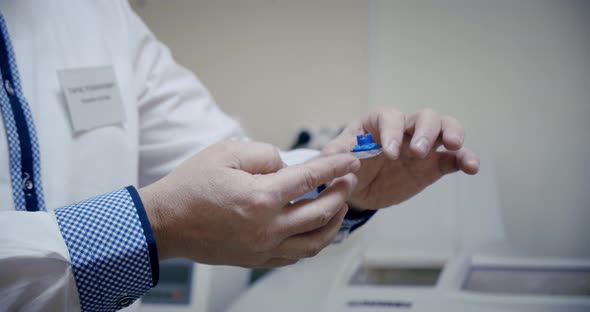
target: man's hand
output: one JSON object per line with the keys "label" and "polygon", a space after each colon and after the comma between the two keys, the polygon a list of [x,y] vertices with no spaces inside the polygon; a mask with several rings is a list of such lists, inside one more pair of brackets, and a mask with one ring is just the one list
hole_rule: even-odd
{"label": "man's hand", "polygon": [[[287,167],[283,163],[276,148],[262,143],[222,142],[208,148],[185,162],[169,175],[161,180],[139,191],[156,238],[160,258],[187,257],[199,263],[233,265],[248,267],[273,267],[291,264],[302,258],[314,256],[334,239],[348,208],[346,201],[356,184],[356,178],[352,173],[359,169],[361,163],[351,155],[341,154],[314,160],[300,165]],[[322,184],[334,181],[319,197],[312,201],[301,201],[292,205],[290,201]]]}
{"label": "man's hand", "polygon": [[382,145],[384,153],[378,156],[364,160],[357,175],[358,183],[349,200],[351,206],[365,209],[378,209],[397,204],[413,196],[446,174],[460,170],[468,174],[476,174],[479,168],[479,156],[463,146],[465,136],[463,126],[451,116],[441,116],[429,108],[410,115],[388,108],[371,111],[364,119],[353,122],[334,140],[323,148],[322,155],[330,155],[348,152],[355,146],[356,135],[368,132],[372,134],[375,140]]}

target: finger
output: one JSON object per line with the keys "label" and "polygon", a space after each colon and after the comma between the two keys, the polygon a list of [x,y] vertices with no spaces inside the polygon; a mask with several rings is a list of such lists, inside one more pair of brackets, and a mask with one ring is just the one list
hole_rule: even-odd
{"label": "finger", "polygon": [[267,261],[261,265],[256,267],[259,268],[276,268],[294,264],[298,262],[298,259],[278,258],[279,257],[275,258],[272,258]]}
{"label": "finger", "polygon": [[456,119],[450,116],[445,116],[441,118],[442,130],[442,142],[446,149],[451,150],[459,150],[462,146],[464,142],[464,135],[465,137],[464,129],[460,122]]}
{"label": "finger", "polygon": [[480,156],[468,148],[464,148],[458,152],[458,162],[460,170],[466,173],[471,175],[475,174],[479,171],[480,165]]}
{"label": "finger", "polygon": [[405,133],[411,136],[412,135],[413,135],[416,123],[416,121],[418,118],[418,117],[421,112],[417,112],[412,114],[407,114],[405,117]]}
{"label": "finger", "polygon": [[426,157],[432,148],[440,133],[441,129],[441,120],[437,113],[430,109],[425,109],[418,114],[415,123],[414,131],[410,146],[411,151],[420,158]]}
{"label": "finger", "polygon": [[452,173],[460,170],[468,174],[475,174],[479,171],[480,163],[480,159],[478,155],[471,150],[463,147],[460,151],[449,151],[439,152],[440,156],[439,161],[439,168],[442,175]]}
{"label": "finger", "polygon": [[325,190],[316,199],[301,201],[296,204],[286,206],[278,218],[277,223],[280,235],[287,237],[298,234],[309,232],[317,229],[326,226],[340,210],[352,192],[356,185],[356,176],[351,174],[337,180]]}
{"label": "finger", "polygon": [[282,207],[294,199],[308,192],[313,190],[320,185],[328,183],[336,178],[355,172],[360,168],[360,161],[350,154],[338,154],[317,158],[309,161],[302,164],[286,167],[273,174],[267,175],[262,177],[267,189],[274,194],[278,195],[278,198]]}
{"label": "finger", "polygon": [[286,166],[281,159],[278,148],[270,144],[257,142],[249,142],[225,141],[220,144],[220,148],[225,149],[225,150],[229,156],[230,167],[248,172],[254,174],[264,174],[276,172]]}
{"label": "finger", "polygon": [[363,123],[363,127],[373,134],[373,136],[378,138],[386,155],[392,159],[396,159],[399,157],[400,147],[403,140],[405,129],[405,115],[400,111],[390,108],[379,109],[370,113]]}
{"label": "finger", "polygon": [[333,241],[337,234],[340,228],[345,215],[348,210],[348,206],[343,204],[336,215],[324,226],[313,231],[289,237],[280,244],[275,250],[278,255],[283,258],[296,259],[306,258],[315,256]]}
{"label": "finger", "polygon": [[345,153],[351,151],[356,144],[356,135],[363,133],[362,123],[359,121],[355,121],[348,126],[334,139],[324,146],[322,150],[322,154],[329,155],[341,153]]}

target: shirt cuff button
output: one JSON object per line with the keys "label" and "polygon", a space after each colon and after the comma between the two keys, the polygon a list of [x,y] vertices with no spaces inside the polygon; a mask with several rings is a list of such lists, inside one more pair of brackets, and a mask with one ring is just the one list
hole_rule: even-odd
{"label": "shirt cuff button", "polygon": [[126,307],[130,305],[133,301],[131,297],[129,296],[124,296],[120,298],[119,298],[117,302],[118,305],[122,307]]}
{"label": "shirt cuff button", "polygon": [[11,83],[7,78],[5,81],[4,79],[4,87],[9,96],[13,96],[15,95],[14,90]]}

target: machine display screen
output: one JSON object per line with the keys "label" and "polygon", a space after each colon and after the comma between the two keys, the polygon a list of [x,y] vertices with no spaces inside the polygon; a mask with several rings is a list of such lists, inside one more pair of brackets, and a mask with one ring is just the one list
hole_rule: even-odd
{"label": "machine display screen", "polygon": [[531,295],[563,295],[590,296],[590,268],[583,268],[579,269],[571,268],[564,269],[554,268],[512,268],[490,267],[472,267],[462,285],[462,289],[472,291],[493,293]]}
{"label": "machine display screen", "polygon": [[374,266],[360,266],[353,275],[349,282],[350,285],[361,286],[434,286],[437,282],[443,267],[420,267],[416,268],[408,267],[396,267]]}
{"label": "machine display screen", "polygon": [[174,259],[160,262],[159,277],[159,282],[157,286],[149,291],[143,296],[142,303],[159,304],[164,304],[187,305],[190,303],[190,297],[193,280],[192,281],[194,265],[192,261],[184,259]]}

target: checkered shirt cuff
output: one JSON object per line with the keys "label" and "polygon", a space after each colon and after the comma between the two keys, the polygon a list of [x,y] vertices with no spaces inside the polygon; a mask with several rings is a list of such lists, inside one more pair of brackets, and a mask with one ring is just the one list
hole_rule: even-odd
{"label": "checkered shirt cuff", "polygon": [[127,306],[157,284],[159,267],[155,239],[144,208],[136,189],[130,185],[129,187],[55,210],[56,218],[70,254],[74,277],[77,285],[82,311],[115,311]]}
{"label": "checkered shirt cuff", "polygon": [[357,210],[351,207],[346,214],[339,231],[335,239],[334,238],[334,243],[338,243],[342,241],[347,238],[350,234],[361,226],[365,224],[376,212],[376,210]]}

